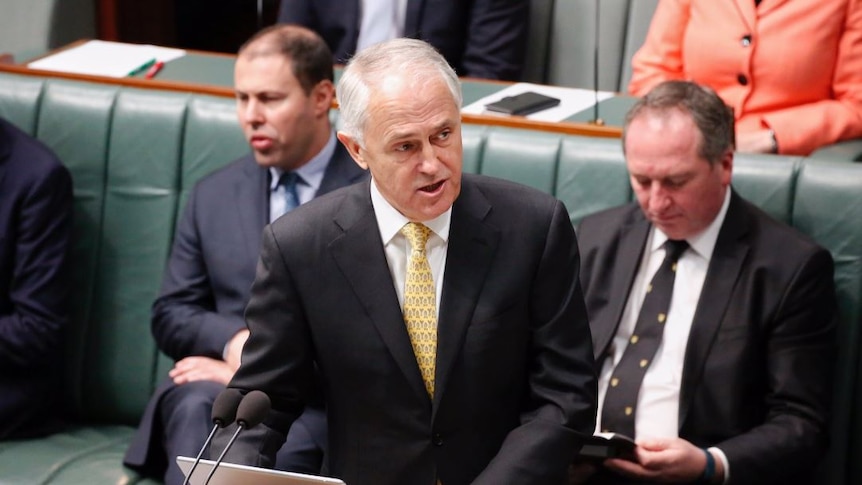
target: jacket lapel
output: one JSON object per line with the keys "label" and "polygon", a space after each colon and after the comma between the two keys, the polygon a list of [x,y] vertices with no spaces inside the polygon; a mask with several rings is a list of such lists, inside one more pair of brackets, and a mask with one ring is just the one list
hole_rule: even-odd
{"label": "jacket lapel", "polygon": [[461,348],[482,288],[496,252],[500,237],[499,231],[483,222],[491,207],[490,203],[465,180],[461,193],[453,207],[452,218],[438,322],[437,359],[435,373],[435,394],[434,398],[435,410],[443,394],[454,364],[461,352]]}
{"label": "jacket lapel", "polygon": [[338,211],[334,221],[343,232],[329,244],[329,250],[366,312],[393,358],[416,393],[428,397],[407,332],[385,255],[374,211],[371,204],[369,181],[352,186]]}
{"label": "jacket lapel", "polygon": [[[236,181],[234,187],[235,204],[238,220],[246,247],[246,254],[254,255],[255,260],[260,253],[262,229],[269,222],[267,218],[268,214],[269,193],[267,169],[259,166],[250,155],[245,158],[246,163],[243,171],[244,177]],[[248,201],[254,201],[251,205]]]}
{"label": "jacket lapel", "polygon": [[595,333],[594,340],[594,354],[597,364],[597,368],[601,368],[601,361],[616,332],[628,299],[638,268],[650,229],[650,224],[642,215],[641,210],[637,209],[630,224],[620,228],[619,244],[613,261],[611,283],[607,295],[622,295],[622,297],[610,298],[614,303],[612,310],[604,313],[611,322],[597,322],[591,326]]}
{"label": "jacket lapel", "polygon": [[679,426],[681,430],[689,409],[694,390],[701,378],[706,358],[710,351],[716,334],[722,322],[743,264],[751,247],[745,237],[749,230],[751,221],[741,198],[733,191],[728,210],[717,240],[709,265],[692,325],[686,349],[680,393]]}

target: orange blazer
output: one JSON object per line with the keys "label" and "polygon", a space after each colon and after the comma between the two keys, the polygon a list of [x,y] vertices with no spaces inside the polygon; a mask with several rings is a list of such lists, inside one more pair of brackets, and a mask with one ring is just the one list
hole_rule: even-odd
{"label": "orange blazer", "polygon": [[633,58],[633,76],[628,90],[634,95],[642,96],[658,83],[673,79],[685,79],[710,86],[735,110],[738,133],[769,128],[774,129],[780,152],[787,154],[808,154],[820,146],[862,136],[862,0],[763,0],[757,8],[752,0],[660,0],[644,44]]}

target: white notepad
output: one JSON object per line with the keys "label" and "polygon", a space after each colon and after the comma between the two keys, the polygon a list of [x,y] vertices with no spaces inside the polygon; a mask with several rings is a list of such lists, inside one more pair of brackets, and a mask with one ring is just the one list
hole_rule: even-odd
{"label": "white notepad", "polygon": [[39,59],[28,64],[29,68],[34,69],[81,74],[105,76],[118,78],[125,77],[139,69],[140,67],[156,61],[166,62],[186,55],[183,49],[168,48],[150,45],[132,44],[96,40],[92,40],[82,44]]}

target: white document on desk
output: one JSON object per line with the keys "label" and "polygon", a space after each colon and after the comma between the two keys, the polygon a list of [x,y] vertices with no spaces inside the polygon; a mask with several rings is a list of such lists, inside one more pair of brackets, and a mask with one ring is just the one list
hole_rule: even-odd
{"label": "white document on desk", "polygon": [[95,40],[91,40],[80,45],[64,50],[29,63],[28,68],[80,74],[97,75],[119,78],[127,76],[140,67],[152,61],[167,62],[185,55],[185,50],[151,45],[133,44]]}
{"label": "white document on desk", "polygon": [[554,122],[562,121],[583,110],[592,107],[595,103],[612,97],[615,93],[602,91],[596,92],[592,90],[527,83],[515,83],[491,95],[484,97],[462,109],[462,113],[480,115],[512,116],[493,112],[485,110],[485,105],[498,101],[504,97],[511,96],[530,91],[557,98],[561,100],[558,106],[527,115],[525,118],[532,120]]}

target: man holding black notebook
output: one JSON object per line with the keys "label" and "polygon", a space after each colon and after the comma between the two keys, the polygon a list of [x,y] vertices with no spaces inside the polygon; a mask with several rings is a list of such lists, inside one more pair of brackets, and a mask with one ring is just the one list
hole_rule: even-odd
{"label": "man holding black notebook", "polygon": [[[732,113],[714,92],[689,82],[671,81],[658,86],[632,108],[625,121],[623,143],[631,183],[638,202],[585,218],[577,231],[583,264],[581,274],[599,373],[598,432],[612,432],[633,437],[637,444],[630,459],[606,459],[587,483],[706,483],[779,484],[812,483],[812,472],[826,448],[836,307],[831,254],[803,235],[773,219],[742,198],[730,187],[734,153]],[[575,468],[589,472],[588,464]]]}

